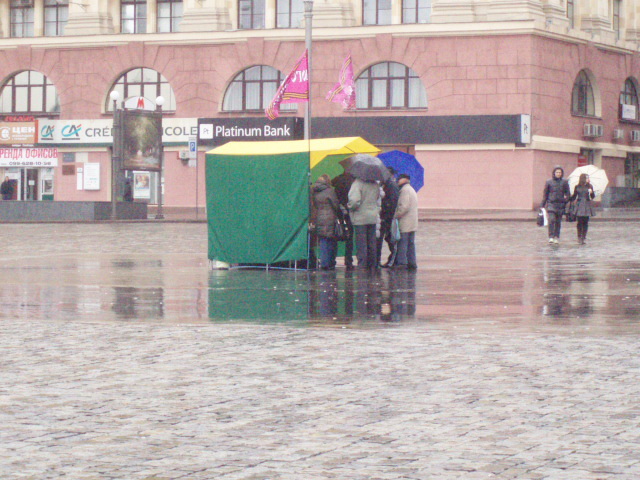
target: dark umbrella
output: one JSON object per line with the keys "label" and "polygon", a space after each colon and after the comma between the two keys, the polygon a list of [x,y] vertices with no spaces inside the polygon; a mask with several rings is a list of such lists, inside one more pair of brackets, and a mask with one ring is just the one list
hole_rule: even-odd
{"label": "dark umbrella", "polygon": [[379,181],[384,182],[391,176],[387,168],[379,158],[366,154],[355,154],[351,159],[351,167],[350,172],[354,177],[366,182],[370,182]]}
{"label": "dark umbrella", "polygon": [[409,174],[411,185],[416,192],[420,190],[424,184],[424,169],[415,156],[398,150],[393,150],[379,154],[378,158],[380,158],[386,166],[394,169],[397,174]]}

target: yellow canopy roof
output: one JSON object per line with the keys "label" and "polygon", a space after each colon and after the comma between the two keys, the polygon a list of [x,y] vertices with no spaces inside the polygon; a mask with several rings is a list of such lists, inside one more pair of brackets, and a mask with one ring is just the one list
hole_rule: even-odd
{"label": "yellow canopy roof", "polygon": [[360,137],[339,137],[335,138],[315,139],[308,140],[245,142],[230,142],[207,152],[207,154],[244,156],[249,155],[274,155],[290,153],[298,153],[310,151],[310,168],[314,168],[319,163],[328,155],[364,153],[375,155],[379,153],[379,149]]}

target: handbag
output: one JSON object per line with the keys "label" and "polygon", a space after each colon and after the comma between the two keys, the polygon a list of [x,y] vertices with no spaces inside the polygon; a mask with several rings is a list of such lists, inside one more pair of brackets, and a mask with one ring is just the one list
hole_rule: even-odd
{"label": "handbag", "polygon": [[540,208],[536,220],[537,226],[542,227],[547,225],[546,211],[544,208]]}
{"label": "handbag", "polygon": [[347,235],[346,226],[338,219],[336,219],[334,225],[334,235],[335,239],[339,241],[343,241],[346,239]]}
{"label": "handbag", "polygon": [[391,230],[390,234],[392,242],[396,243],[400,241],[401,237],[401,235],[398,218],[397,220],[395,217],[392,221],[391,226]]}
{"label": "handbag", "polygon": [[567,223],[568,222],[575,222],[577,219],[576,215],[577,207],[577,203],[571,202],[568,206],[565,213]]}

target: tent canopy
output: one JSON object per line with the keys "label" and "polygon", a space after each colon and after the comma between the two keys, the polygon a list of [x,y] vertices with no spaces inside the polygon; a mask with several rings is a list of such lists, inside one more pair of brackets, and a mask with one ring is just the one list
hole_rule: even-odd
{"label": "tent canopy", "polygon": [[308,255],[307,229],[309,214],[309,172],[311,168],[311,182],[324,173],[335,176],[343,171],[339,161],[356,153],[378,153],[379,149],[359,137],[316,139],[308,141],[230,142],[206,153],[206,167],[207,206],[209,239],[208,258],[229,263],[248,263],[271,264],[279,262],[306,259]]}

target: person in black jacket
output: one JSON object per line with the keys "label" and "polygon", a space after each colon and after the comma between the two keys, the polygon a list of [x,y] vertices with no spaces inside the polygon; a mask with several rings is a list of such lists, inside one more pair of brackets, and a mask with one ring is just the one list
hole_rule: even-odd
{"label": "person in black jacket", "polygon": [[591,200],[595,198],[594,187],[590,184],[588,175],[584,173],[580,175],[578,185],[575,187],[574,192],[570,199],[570,202],[576,201],[575,208],[575,212],[577,220],[577,226],[578,244],[585,244],[589,221],[590,217],[595,215],[595,213]]}
{"label": "person in black jacket", "polygon": [[0,194],[2,195],[2,199],[5,200],[11,200],[13,195],[14,190],[13,185],[11,181],[8,176],[6,176],[0,187]]}
{"label": "person in black jacket", "polygon": [[[381,202],[381,211],[380,215],[381,219],[380,235],[377,239],[377,263],[384,268],[392,267],[395,259],[396,242],[391,237],[391,225],[396,211],[400,190],[396,182],[395,177],[396,171],[389,167],[388,169],[392,176],[382,184],[384,195]],[[386,240],[390,252],[386,264],[381,264],[382,244]]]}
{"label": "person in black jacket", "polygon": [[559,243],[562,217],[564,213],[566,205],[571,194],[568,182],[563,179],[564,171],[562,167],[557,166],[553,168],[552,178],[545,183],[543,198],[541,207],[547,209],[548,221],[549,243]]}
{"label": "person in black jacket", "polygon": [[345,171],[342,174],[334,178],[332,182],[336,194],[338,198],[344,221],[346,227],[345,248],[345,265],[347,270],[351,270],[354,268],[353,263],[353,246],[354,242],[353,235],[354,230],[348,210],[347,206],[348,202],[348,193],[355,179],[350,173],[350,160],[348,159],[339,162]]}

